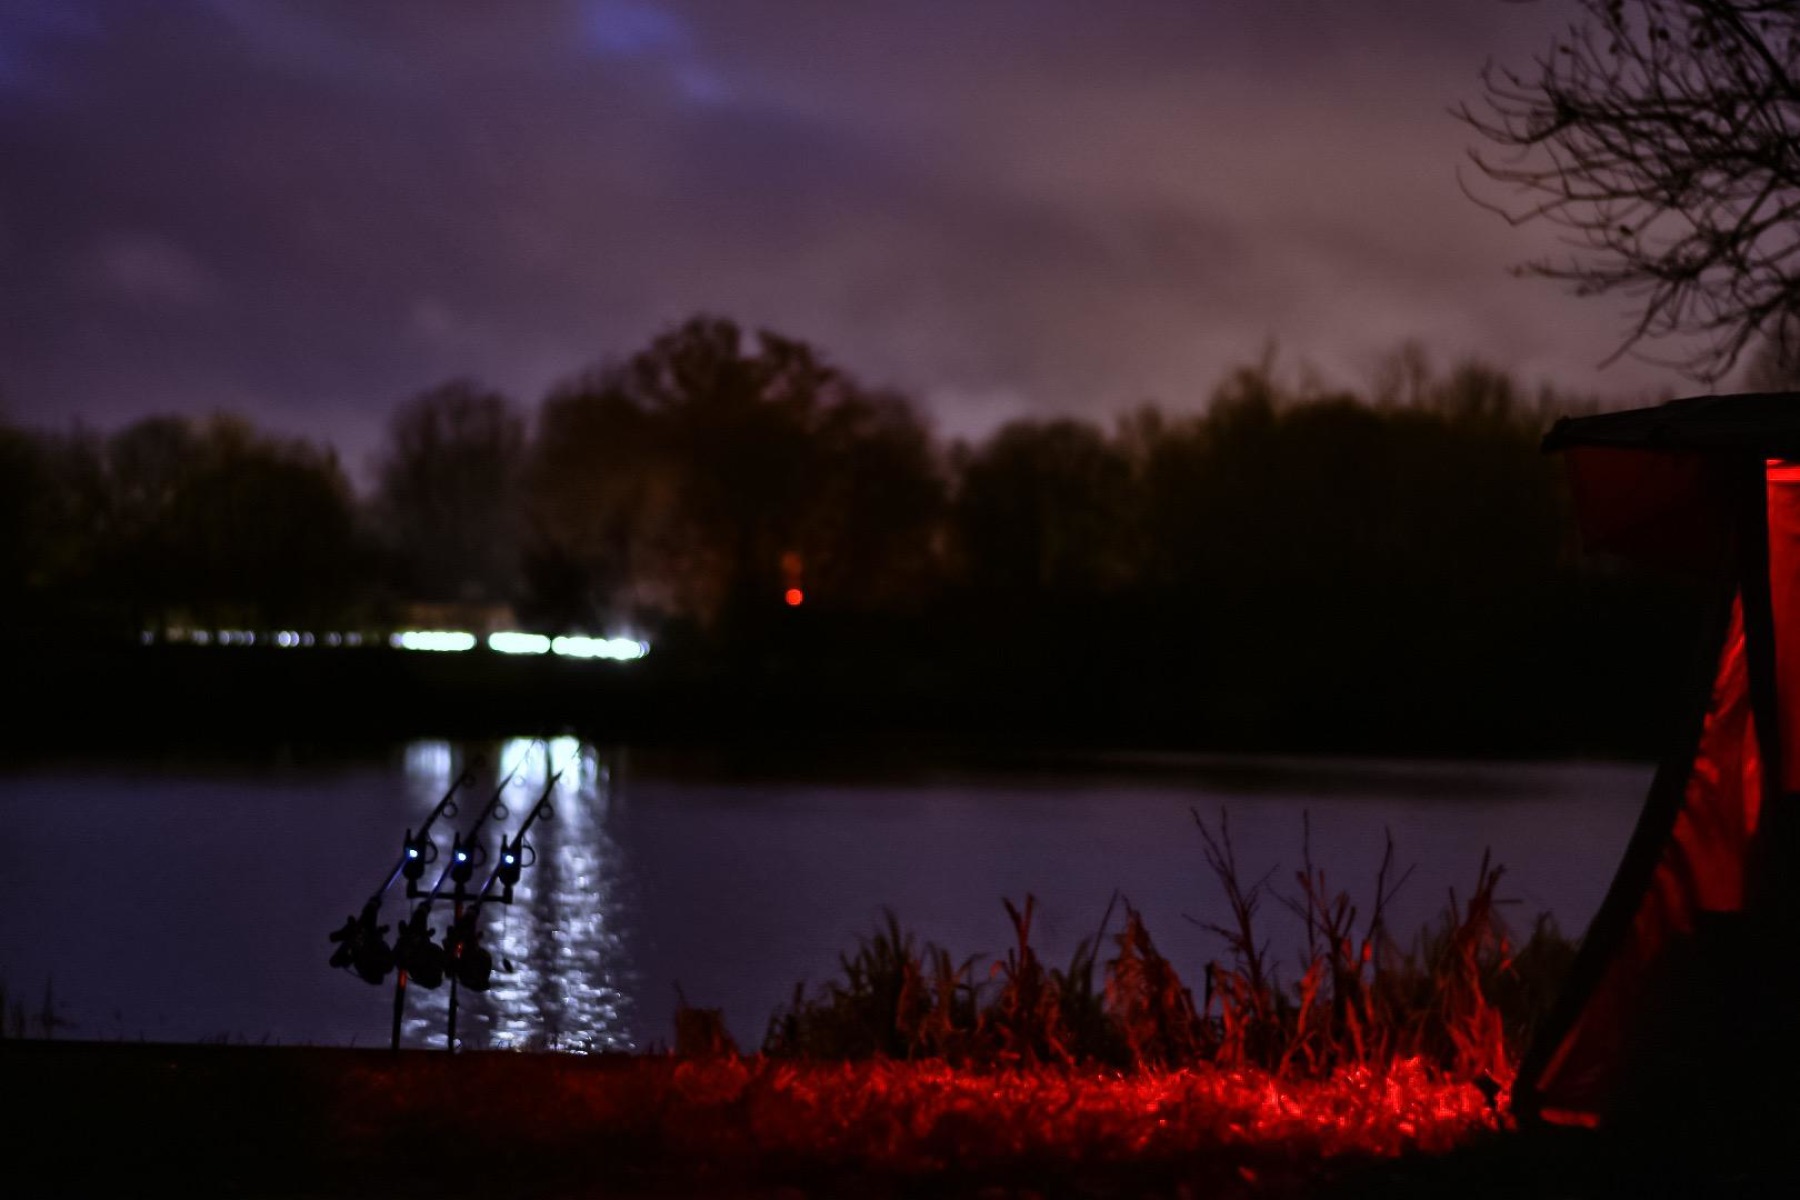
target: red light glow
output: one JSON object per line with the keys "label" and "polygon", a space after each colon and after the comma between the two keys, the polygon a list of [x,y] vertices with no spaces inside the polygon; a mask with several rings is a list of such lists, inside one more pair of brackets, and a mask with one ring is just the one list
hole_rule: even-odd
{"label": "red light glow", "polygon": [[[587,1146],[596,1138],[725,1170],[750,1170],[769,1163],[847,1166],[917,1177],[951,1169],[999,1172],[1108,1164],[1240,1176],[1244,1170],[1281,1170],[1303,1179],[1335,1160],[1441,1152],[1508,1126],[1503,1095],[1493,1104],[1474,1086],[1409,1058],[1379,1068],[1345,1067],[1320,1078],[1294,1078],[1254,1069],[1121,1072],[1097,1069],[969,1069],[937,1061],[833,1063],[745,1058],[698,1059],[630,1058],[602,1069],[558,1056],[494,1055],[458,1080],[474,1094],[490,1094],[505,1075],[509,1094],[542,1097],[542,1107],[528,1103],[535,1136]],[[364,1069],[394,1086],[357,1089],[349,1126],[382,1138],[403,1117],[442,1109],[450,1098],[434,1088],[402,1086],[402,1074],[385,1062]],[[538,1087],[518,1087],[529,1073]]]}
{"label": "red light glow", "polygon": [[787,589],[784,595],[785,603],[790,607],[798,607],[804,602],[804,592],[799,588],[795,587]]}

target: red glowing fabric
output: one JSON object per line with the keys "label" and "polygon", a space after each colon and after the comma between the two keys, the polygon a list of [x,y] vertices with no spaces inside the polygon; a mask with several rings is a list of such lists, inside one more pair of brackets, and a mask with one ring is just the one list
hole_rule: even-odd
{"label": "red glowing fabric", "polygon": [[1769,539],[1769,587],[1774,626],[1778,720],[1782,748],[1781,775],[1783,793],[1800,792],[1800,464],[1772,459],[1766,466]]}
{"label": "red glowing fabric", "polygon": [[1761,764],[1751,707],[1742,603],[1735,600],[1696,756],[1686,779],[1681,806],[1629,924],[1577,1017],[1533,1081],[1543,1118],[1552,1122],[1593,1126],[1608,1112],[1635,1057],[1646,1052],[1642,1019],[1646,992],[1655,989],[1660,964],[1693,936],[1700,914],[1739,912],[1744,905],[1746,857],[1760,809]]}

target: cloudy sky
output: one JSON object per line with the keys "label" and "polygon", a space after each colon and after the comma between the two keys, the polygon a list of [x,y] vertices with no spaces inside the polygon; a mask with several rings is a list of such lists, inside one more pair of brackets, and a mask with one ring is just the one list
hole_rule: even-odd
{"label": "cloudy sky", "polygon": [[1134,0],[1109,4],[1007,0],[452,3],[349,0],[7,0],[0,8],[0,403],[15,422],[115,424],[152,411],[233,411],[367,455],[393,403],[449,376],[479,376],[528,404],[573,369],[628,353],[685,315],[705,310],[812,340],[863,379],[912,391],[948,434],[979,433],[1017,414],[1108,413],[1146,401],[1194,408],[1222,373],[1276,338],[1286,360],[1353,383],[1402,338],[1419,338],[1441,359],[1476,353],[1536,379],[1623,396],[1694,389],[1666,370],[1630,360],[1599,370],[1625,326],[1620,302],[1576,299],[1505,269],[1549,245],[1547,233],[1511,229],[1460,194],[1456,171],[1472,138],[1446,111],[1474,95],[1484,59],[1523,63],[1572,15],[1564,0]]}

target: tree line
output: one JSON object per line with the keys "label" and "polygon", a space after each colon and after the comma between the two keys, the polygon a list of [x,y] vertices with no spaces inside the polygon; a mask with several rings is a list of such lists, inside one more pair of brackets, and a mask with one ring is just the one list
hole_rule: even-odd
{"label": "tree line", "polygon": [[1422,744],[1536,745],[1566,734],[1582,704],[1613,703],[1625,719],[1667,688],[1671,644],[1684,651],[1692,599],[1674,587],[1580,559],[1559,466],[1537,450],[1551,417],[1586,407],[1579,397],[1525,389],[1504,372],[1472,361],[1439,371],[1415,348],[1396,352],[1361,390],[1284,380],[1270,357],[1232,372],[1192,414],[1144,408],[1106,425],[1075,418],[1014,420],[979,442],[941,440],[906,397],[861,383],[804,342],[697,317],[622,361],[565,379],[530,414],[504,395],[463,380],[425,391],[393,412],[368,494],[359,496],[330,447],[258,431],[238,419],[155,417],[110,433],[0,431],[0,600],[9,630],[118,636],[179,623],[246,628],[354,628],[400,621],[412,601],[510,606],[523,629],[647,633],[682,668],[705,677],[800,679],[821,689],[946,698],[971,712],[1012,711],[1022,720],[1101,719],[1275,745],[1297,729],[1354,749],[1399,722]]}

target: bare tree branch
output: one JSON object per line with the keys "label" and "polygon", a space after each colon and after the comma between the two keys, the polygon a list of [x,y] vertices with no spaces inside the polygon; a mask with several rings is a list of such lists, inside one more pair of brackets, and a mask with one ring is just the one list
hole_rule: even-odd
{"label": "bare tree branch", "polygon": [[1619,294],[1638,302],[1634,323],[1609,362],[1664,337],[1698,338],[1702,345],[1671,363],[1709,383],[1729,373],[1751,342],[1774,336],[1800,311],[1800,0],[1578,0],[1583,15],[1524,71],[1489,63],[1482,71],[1483,100],[1452,112],[1499,152],[1471,149],[1469,160],[1500,196],[1481,195],[1463,183],[1464,194],[1514,225],[1542,222],[1563,231],[1570,255],[1527,261],[1517,271],[1570,284],[1577,295]]}

